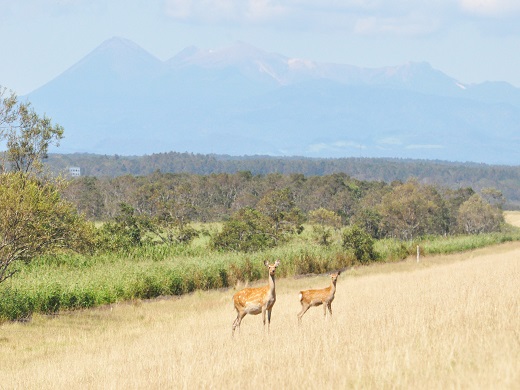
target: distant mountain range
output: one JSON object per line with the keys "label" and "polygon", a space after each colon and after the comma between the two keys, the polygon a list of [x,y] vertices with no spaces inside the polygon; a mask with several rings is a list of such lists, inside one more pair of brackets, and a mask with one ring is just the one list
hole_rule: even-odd
{"label": "distant mountain range", "polygon": [[425,63],[408,63],[401,66],[370,69],[341,64],[320,63],[267,52],[241,42],[221,50],[203,50],[190,46],[167,61],[161,61],[131,41],[121,38],[111,38],[59,76],[26,96],[38,112],[45,113],[66,129],[59,153],[87,152],[101,154],[140,155],[171,151],[210,154],[324,157],[387,157],[482,162],[492,164],[520,165],[520,90],[502,81],[465,85]]}

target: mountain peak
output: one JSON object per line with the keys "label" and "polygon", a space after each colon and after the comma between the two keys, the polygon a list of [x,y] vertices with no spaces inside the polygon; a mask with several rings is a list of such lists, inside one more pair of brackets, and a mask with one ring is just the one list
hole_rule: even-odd
{"label": "mountain peak", "polygon": [[215,70],[234,69],[250,80],[268,79],[277,84],[286,84],[285,75],[288,69],[288,59],[280,55],[264,51],[242,41],[237,41],[233,45],[222,48],[201,50],[193,46],[184,49],[176,55],[167,61],[167,65],[172,69],[192,66]]}
{"label": "mountain peak", "polygon": [[223,48],[202,50],[192,46],[184,49],[167,62],[171,65],[197,65],[205,67],[226,67],[231,65],[242,64],[250,62],[269,62],[273,60],[285,61],[285,57],[273,53],[269,53],[247,43],[238,40],[235,44]]}
{"label": "mountain peak", "polygon": [[411,61],[400,65],[385,67],[374,70],[371,79],[372,83],[414,90],[418,92],[438,94],[446,94],[451,95],[461,90],[461,83],[441,71],[434,68],[427,62],[415,62]]}
{"label": "mountain peak", "polygon": [[175,55],[172,59],[173,60],[182,60],[190,58],[200,52],[199,48],[195,46],[188,46]]}
{"label": "mountain peak", "polygon": [[188,46],[167,61],[167,64],[171,66],[179,66],[188,65],[195,62],[195,63],[208,54],[208,50],[203,50],[195,46]]}
{"label": "mountain peak", "polygon": [[239,57],[244,57],[248,58],[261,57],[268,55],[267,52],[254,46],[242,41],[237,41],[232,45],[227,47],[220,50],[221,53],[232,54]]}
{"label": "mountain peak", "polygon": [[400,75],[400,76],[405,78],[412,77],[416,75],[421,74],[433,72],[438,72],[427,62],[416,62],[410,61],[403,64],[382,68],[387,75],[392,76]]}
{"label": "mountain peak", "polygon": [[111,70],[113,75],[118,78],[125,79],[147,74],[151,74],[162,66],[162,62],[144,49],[132,41],[121,37],[113,37],[103,42],[89,54],[77,63],[66,72],[69,74],[77,72],[82,73],[91,71],[93,73],[103,70]]}
{"label": "mountain peak", "polygon": [[114,50],[122,48],[127,48],[133,50],[144,50],[138,45],[134,42],[128,39],[119,36],[115,36],[108,39],[101,43],[97,48],[97,50]]}
{"label": "mountain peak", "polygon": [[97,48],[86,57],[100,55],[106,55],[113,59],[120,59],[139,58],[143,61],[154,62],[160,61],[158,59],[131,40],[116,36],[109,39],[100,44]]}

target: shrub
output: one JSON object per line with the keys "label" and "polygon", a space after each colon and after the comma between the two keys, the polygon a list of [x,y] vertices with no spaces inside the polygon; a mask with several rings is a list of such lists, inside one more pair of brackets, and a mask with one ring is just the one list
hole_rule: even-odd
{"label": "shrub", "polygon": [[135,214],[135,210],[131,206],[124,203],[119,203],[119,213],[114,220],[104,223],[101,229],[98,230],[97,248],[103,251],[115,251],[128,250],[129,248],[142,245],[143,235],[140,222]]}
{"label": "shrub", "polygon": [[60,309],[62,305],[62,291],[60,285],[56,283],[39,292],[36,303],[38,311],[45,314],[52,314],[57,313]]}
{"label": "shrub", "polygon": [[313,238],[318,244],[326,246],[330,244],[330,240],[333,234],[333,228],[339,228],[341,224],[341,217],[334,212],[323,208],[320,208],[315,210],[311,210],[309,213],[309,220],[313,225]]}
{"label": "shrub", "polygon": [[251,208],[244,208],[235,213],[223,226],[222,231],[215,236],[212,241],[213,248],[220,250],[229,250],[245,252],[252,252],[276,246],[276,238],[271,228],[269,219],[264,215],[258,211]]}
{"label": "shrub", "polygon": [[184,226],[183,228],[179,229],[178,233],[176,236],[176,241],[179,243],[184,244],[188,244],[192,242],[195,238],[199,236],[199,232],[197,230],[190,226]]}
{"label": "shrub", "polygon": [[343,232],[343,240],[342,244],[344,249],[352,251],[356,259],[362,263],[367,263],[377,259],[377,255],[374,249],[374,240],[364,229],[356,225],[352,225],[352,226],[345,228]]}
{"label": "shrub", "polygon": [[25,320],[30,318],[34,310],[34,301],[26,292],[11,288],[7,288],[2,291],[0,297],[0,319],[13,321],[16,320]]}
{"label": "shrub", "polygon": [[72,204],[62,199],[59,191],[61,183],[41,180],[29,175],[18,172],[0,173],[0,284],[17,272],[12,268],[19,262],[30,263],[35,256],[62,252],[66,250],[88,251],[93,234],[93,226],[77,213]]}
{"label": "shrub", "polygon": [[461,232],[467,234],[478,234],[499,231],[500,227],[504,222],[504,218],[501,210],[498,208],[491,205],[482,199],[479,194],[474,194],[460,206],[457,219],[458,227]]}

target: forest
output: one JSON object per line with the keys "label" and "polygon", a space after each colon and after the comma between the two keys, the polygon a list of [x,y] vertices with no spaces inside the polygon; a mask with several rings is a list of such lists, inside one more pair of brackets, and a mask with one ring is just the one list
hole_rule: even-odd
{"label": "forest", "polygon": [[247,156],[205,155],[188,153],[170,152],[139,156],[112,156],[89,154],[49,154],[46,164],[53,173],[67,172],[68,167],[75,166],[80,167],[83,176],[112,177],[127,175],[145,176],[157,171],[165,173],[182,173],[204,175],[226,173],[231,174],[247,171],[255,175],[265,175],[275,173],[286,175],[301,174],[306,177],[328,175],[343,173],[355,179],[366,181],[382,181],[388,183],[395,181],[406,181],[411,178],[416,178],[421,184],[434,184],[453,189],[469,187],[476,191],[488,188],[494,188],[502,192],[505,200],[504,209],[520,209],[520,166],[488,165],[484,164],[426,160],[415,160],[388,158],[366,158],[354,157],[322,159],[295,157]]}
{"label": "forest", "polygon": [[82,177],[71,180],[63,191],[63,196],[77,207],[78,211],[93,221],[107,221],[120,219],[122,215],[132,216],[147,231],[153,226],[167,230],[176,229],[183,232],[191,222],[226,222],[241,214],[241,210],[250,209],[259,211],[271,219],[270,226],[276,231],[279,225],[297,226],[314,219],[325,225],[335,228],[352,225],[360,226],[374,238],[396,238],[410,240],[420,236],[429,235],[471,234],[498,230],[503,220],[501,211],[505,201],[502,194],[494,189],[484,189],[478,194],[470,187],[453,189],[422,183],[415,179],[402,182],[360,181],[342,173],[307,177],[301,174],[279,174],[253,175],[249,170],[232,174],[225,173],[206,175],[161,173],[157,172],[144,176],[127,175],[115,177]]}

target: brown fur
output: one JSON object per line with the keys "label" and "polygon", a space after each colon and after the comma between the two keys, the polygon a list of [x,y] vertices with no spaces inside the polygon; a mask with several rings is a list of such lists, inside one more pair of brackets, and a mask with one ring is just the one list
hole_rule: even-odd
{"label": "brown fur", "polygon": [[240,327],[241,322],[244,316],[248,314],[255,315],[262,313],[264,327],[266,321],[265,316],[267,311],[268,323],[268,330],[270,326],[271,312],[276,299],[275,286],[275,271],[281,261],[277,260],[272,266],[266,260],[264,264],[269,270],[269,280],[268,285],[256,288],[246,288],[235,293],[233,297],[234,305],[237,312],[237,317],[233,323],[232,332],[234,334],[235,329]]}
{"label": "brown fur", "polygon": [[329,311],[331,317],[332,313],[331,305],[335,295],[337,279],[341,272],[342,271],[337,271],[339,272],[330,275],[331,279],[331,284],[328,288],[306,290],[300,291],[300,301],[302,308],[298,316],[299,323],[301,322],[301,318],[310,307],[315,306],[324,305],[324,317],[327,313],[327,308]]}

